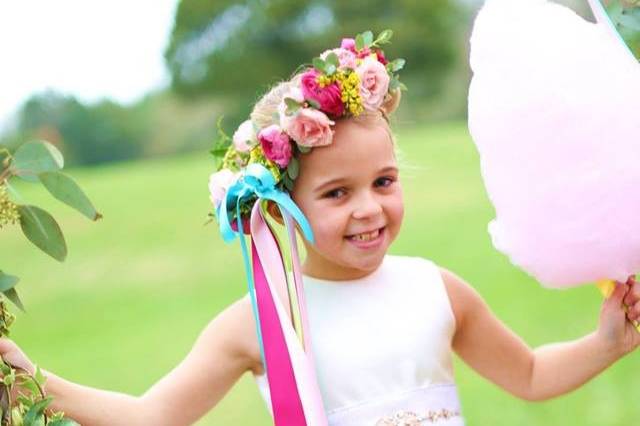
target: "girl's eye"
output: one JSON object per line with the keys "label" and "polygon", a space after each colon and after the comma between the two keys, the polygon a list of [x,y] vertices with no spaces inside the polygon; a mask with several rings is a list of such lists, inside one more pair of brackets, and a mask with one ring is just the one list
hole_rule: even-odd
{"label": "girl's eye", "polygon": [[375,182],[376,186],[388,187],[389,186],[396,180],[390,177],[380,177],[382,178],[378,178]]}
{"label": "girl's eye", "polygon": [[337,189],[335,189],[328,192],[323,196],[326,198],[339,198],[344,191],[343,189],[339,188]]}

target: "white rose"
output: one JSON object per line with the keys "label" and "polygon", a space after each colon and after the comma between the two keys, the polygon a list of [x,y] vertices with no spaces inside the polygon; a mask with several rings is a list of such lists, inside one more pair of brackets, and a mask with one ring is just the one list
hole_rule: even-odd
{"label": "white rose", "polygon": [[240,125],[236,131],[233,136],[233,144],[236,151],[241,152],[248,152],[251,148],[257,141],[254,129],[251,120],[246,120]]}

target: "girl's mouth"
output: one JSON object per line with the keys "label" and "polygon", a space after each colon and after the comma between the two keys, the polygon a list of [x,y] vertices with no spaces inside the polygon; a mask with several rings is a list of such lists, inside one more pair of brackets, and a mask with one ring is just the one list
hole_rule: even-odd
{"label": "girl's mouth", "polygon": [[387,227],[383,227],[368,233],[358,234],[345,237],[345,239],[360,248],[368,249],[377,247],[382,241]]}

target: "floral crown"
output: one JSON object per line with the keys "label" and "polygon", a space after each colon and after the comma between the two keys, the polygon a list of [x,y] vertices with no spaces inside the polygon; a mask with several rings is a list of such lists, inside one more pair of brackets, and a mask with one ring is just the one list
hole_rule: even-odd
{"label": "floral crown", "polygon": [[[332,142],[334,120],[343,117],[355,117],[366,111],[378,111],[394,92],[406,88],[396,73],[402,69],[405,63],[404,59],[387,60],[381,46],[390,42],[393,32],[386,29],[375,38],[370,30],[351,38],[343,38],[340,47],[327,50],[313,60],[312,65],[292,81],[269,125],[261,127],[251,120],[244,121],[230,139],[218,125],[220,137],[211,152],[218,161],[217,172],[211,175],[209,182],[211,198],[217,213],[229,187],[239,178],[246,167],[255,163],[261,164],[272,174],[278,189],[291,191],[294,181],[298,177],[299,165],[295,153],[308,153],[313,147],[328,145]],[[255,200],[249,199],[240,207],[243,216],[249,212]]]}

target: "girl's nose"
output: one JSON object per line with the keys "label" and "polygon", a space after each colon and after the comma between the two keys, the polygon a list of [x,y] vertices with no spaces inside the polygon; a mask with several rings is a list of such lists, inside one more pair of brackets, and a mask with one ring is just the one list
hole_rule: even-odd
{"label": "girl's nose", "polygon": [[355,200],[355,206],[353,216],[356,219],[363,219],[378,215],[382,212],[382,207],[378,200],[376,199],[375,195],[367,192]]}

